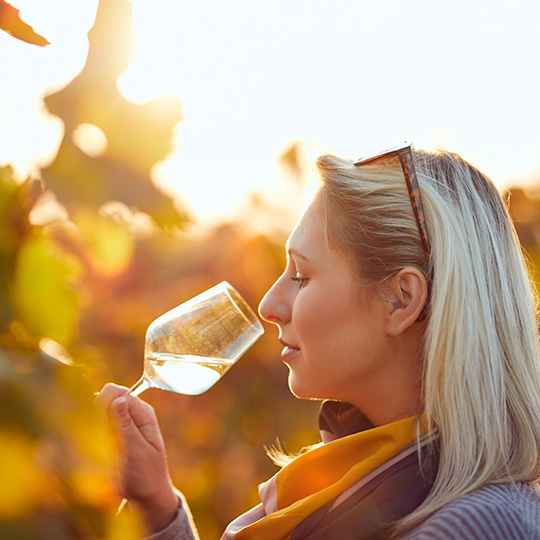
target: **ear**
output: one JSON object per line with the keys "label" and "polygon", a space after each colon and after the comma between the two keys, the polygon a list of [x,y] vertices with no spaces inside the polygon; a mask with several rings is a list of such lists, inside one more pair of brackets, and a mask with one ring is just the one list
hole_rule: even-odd
{"label": "ear", "polygon": [[425,277],[420,270],[414,267],[406,267],[401,270],[391,278],[388,282],[390,286],[390,297],[388,301],[387,333],[391,336],[397,336],[401,334],[414,324],[420,316],[427,300],[428,289]]}

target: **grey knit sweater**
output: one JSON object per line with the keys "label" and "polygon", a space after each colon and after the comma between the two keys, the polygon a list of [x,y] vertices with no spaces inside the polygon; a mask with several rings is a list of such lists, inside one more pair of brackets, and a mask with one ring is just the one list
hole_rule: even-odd
{"label": "grey knit sweater", "polygon": [[510,484],[488,485],[445,506],[400,540],[540,540],[540,496],[529,486],[519,483],[514,485]]}

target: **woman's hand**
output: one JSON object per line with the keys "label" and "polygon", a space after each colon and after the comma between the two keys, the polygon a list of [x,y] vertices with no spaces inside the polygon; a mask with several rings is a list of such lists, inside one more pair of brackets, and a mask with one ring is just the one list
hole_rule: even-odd
{"label": "woman's hand", "polygon": [[151,532],[158,532],[172,522],[178,509],[179,501],[169,476],[165,448],[154,409],[147,403],[136,397],[129,395],[127,388],[108,383],[95,400],[107,413],[120,441],[119,479],[121,495],[137,507]]}

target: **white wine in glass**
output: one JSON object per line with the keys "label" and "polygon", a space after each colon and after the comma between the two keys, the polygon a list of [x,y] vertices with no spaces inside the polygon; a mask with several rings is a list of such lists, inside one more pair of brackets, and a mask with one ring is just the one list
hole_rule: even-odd
{"label": "white wine in glass", "polygon": [[137,395],[149,388],[153,387],[189,395],[198,395],[211,388],[248,349],[254,344],[264,331],[261,323],[251,308],[235,289],[228,282],[222,282],[162,315],[150,324],[146,334],[143,375],[130,390],[132,395]]}

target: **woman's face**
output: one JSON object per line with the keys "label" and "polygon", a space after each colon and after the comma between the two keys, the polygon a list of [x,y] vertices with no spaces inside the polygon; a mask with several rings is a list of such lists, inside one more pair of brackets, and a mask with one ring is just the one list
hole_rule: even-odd
{"label": "woman's face", "polygon": [[340,400],[358,404],[358,397],[366,392],[376,391],[377,383],[384,371],[381,366],[385,349],[385,337],[384,326],[386,304],[362,286],[350,261],[337,251],[326,245],[320,217],[316,205],[312,203],[299,221],[289,239],[287,246],[287,265],[283,274],[263,298],[259,308],[262,318],[278,326],[280,341],[283,345],[282,358],[289,368],[289,384],[291,390],[297,397]]}

